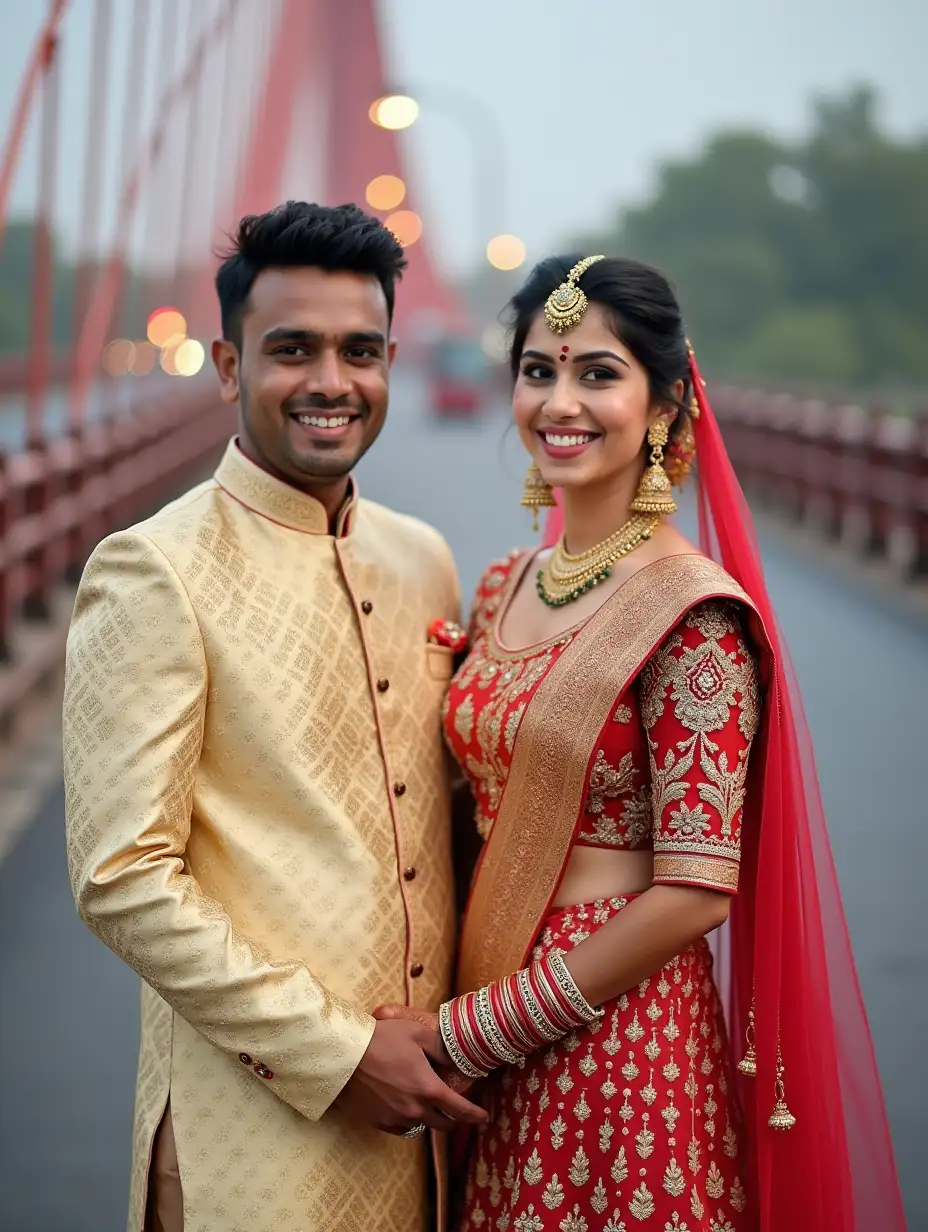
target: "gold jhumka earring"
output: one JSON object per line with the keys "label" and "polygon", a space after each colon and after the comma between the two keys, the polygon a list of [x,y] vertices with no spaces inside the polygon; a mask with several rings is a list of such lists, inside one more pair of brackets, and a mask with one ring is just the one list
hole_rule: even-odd
{"label": "gold jhumka earring", "polygon": [[644,472],[635,498],[630,507],[632,512],[656,514],[664,516],[671,515],[677,511],[677,505],[673,498],[670,480],[663,466],[663,452],[669,438],[669,429],[664,421],[656,421],[648,430],[647,440],[651,448],[650,466]]}
{"label": "gold jhumka earring", "polygon": [[533,462],[529,467],[524,484],[520,506],[531,510],[533,517],[533,531],[537,533],[539,529],[538,513],[541,508],[553,508],[557,504],[552,487],[543,477],[537,465]]}

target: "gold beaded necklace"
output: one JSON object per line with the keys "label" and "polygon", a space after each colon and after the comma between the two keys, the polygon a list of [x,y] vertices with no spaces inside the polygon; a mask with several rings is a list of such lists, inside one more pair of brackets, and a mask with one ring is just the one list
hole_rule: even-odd
{"label": "gold beaded necklace", "polygon": [[536,577],[536,590],[542,602],[550,608],[560,607],[574,601],[611,576],[611,568],[615,563],[651,537],[661,518],[657,514],[640,515],[636,514],[605,540],[583,553],[572,555],[567,552],[562,537],[553,550],[547,562],[539,570]]}

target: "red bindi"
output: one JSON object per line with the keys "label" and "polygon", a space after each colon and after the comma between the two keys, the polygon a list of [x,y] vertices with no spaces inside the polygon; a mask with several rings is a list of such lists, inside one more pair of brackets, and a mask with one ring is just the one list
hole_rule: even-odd
{"label": "red bindi", "polygon": [[559,358],[562,362],[566,362],[566,358],[569,351],[569,347],[565,345],[566,346],[562,346],[561,351],[562,352]]}

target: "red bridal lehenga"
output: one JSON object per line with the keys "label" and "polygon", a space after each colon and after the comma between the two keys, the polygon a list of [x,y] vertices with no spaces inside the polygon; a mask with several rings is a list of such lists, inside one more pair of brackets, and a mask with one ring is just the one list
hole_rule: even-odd
{"label": "red bridal lehenga", "polygon": [[[568,1232],[619,1231],[628,1217],[672,1227],[742,1232],[747,1201],[731,1055],[707,943],[702,939],[633,990],[606,1005],[604,1018],[529,1056],[524,1067],[494,1071],[483,1092],[491,1123],[476,1138],[462,1226],[520,1232],[562,1227]],[[577,751],[590,766],[573,842],[615,849],[654,849],[656,882],[706,885],[730,893],[737,885],[741,807],[750,745],[759,722],[756,674],[733,603],[712,600],[695,606],[666,638],[630,688],[616,698],[592,748]],[[487,838],[509,773],[514,736],[542,681],[570,643],[584,641],[584,627],[517,654],[504,650],[495,636],[494,610],[530,561],[514,557],[490,569],[480,584],[472,627],[472,650],[449,695],[446,717],[448,739],[476,794],[478,829]],[[555,946],[567,953],[625,907],[627,897],[550,910],[536,942],[539,954]]]}
{"label": "red bridal lehenga", "polygon": [[[655,882],[704,886],[734,895],[729,922],[709,944],[704,938],[605,1007],[604,1017],[529,1055],[522,1065],[496,1069],[474,1089],[491,1118],[469,1141],[466,1186],[456,1228],[522,1232],[904,1232],[905,1223],[874,1055],[852,958],[803,714],[767,592],[748,512],[693,360],[693,376],[700,412],[695,428],[702,554],[674,557],[643,567],[587,620],[554,640],[515,653],[499,644],[497,621],[531,555],[515,554],[483,575],[473,610],[470,653],[450,687],[445,714],[447,740],[473,788],[483,848],[472,885],[461,941],[458,992],[488,986],[554,948],[566,953],[628,906],[626,897],[552,908],[561,875],[574,845],[653,850]],[[545,538],[551,543],[560,530],[557,510]]]}

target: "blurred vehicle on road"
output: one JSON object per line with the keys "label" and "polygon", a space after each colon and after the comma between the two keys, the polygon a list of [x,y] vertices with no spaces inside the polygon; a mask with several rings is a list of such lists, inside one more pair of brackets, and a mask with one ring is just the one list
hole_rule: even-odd
{"label": "blurred vehicle on road", "polygon": [[441,418],[472,418],[482,414],[487,405],[489,394],[489,363],[476,338],[445,336],[434,341],[428,349],[426,367],[430,391],[430,403],[434,414]]}

